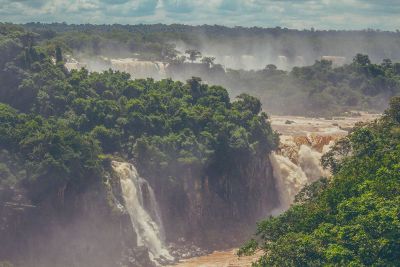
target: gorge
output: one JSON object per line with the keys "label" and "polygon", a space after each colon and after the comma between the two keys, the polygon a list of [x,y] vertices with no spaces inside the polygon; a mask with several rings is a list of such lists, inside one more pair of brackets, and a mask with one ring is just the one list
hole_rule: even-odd
{"label": "gorge", "polygon": [[[341,117],[330,119],[321,119],[291,116],[271,116],[272,127],[280,133],[280,144],[277,150],[264,159],[272,166],[272,173],[263,179],[274,180],[277,199],[268,198],[260,205],[265,205],[264,212],[260,217],[279,214],[287,210],[293,202],[296,195],[304,186],[308,185],[322,177],[330,177],[330,172],[321,166],[321,156],[328,151],[335,141],[347,135],[347,129],[351,129],[356,123],[366,122],[378,118],[380,114],[373,114],[361,113],[361,116],[349,117]],[[164,233],[164,227],[161,219],[163,210],[160,211],[157,202],[157,198],[152,188],[146,180],[139,177],[136,169],[132,164],[113,161],[112,166],[120,181],[125,207],[129,213],[133,227],[138,238],[137,245],[147,247],[150,258],[155,264],[167,264],[175,261],[167,250],[172,247],[167,245]],[[180,262],[175,266],[248,266],[250,262],[259,256],[237,259],[236,250],[216,251],[205,256],[190,258],[195,255],[196,247],[191,250],[186,250],[186,254],[175,254]],[[197,194],[198,204],[203,210],[203,214],[211,212],[210,208],[204,207],[203,185],[194,185],[193,191],[187,191],[187,194]],[[221,249],[220,244],[213,249]],[[186,239],[190,239],[189,235],[185,237]],[[212,196],[208,192],[208,197]],[[276,203],[273,205],[266,203]]]}
{"label": "gorge", "polygon": [[[351,255],[352,243],[345,250],[335,220],[342,220],[344,226],[351,221],[352,207],[359,207],[360,221],[350,230],[362,234],[363,212],[376,210],[363,207],[365,203],[378,206],[396,194],[397,187],[382,189],[388,176],[395,185],[398,173],[398,104],[395,97],[390,109],[380,115],[400,89],[399,62],[372,63],[367,55],[355,54],[352,63],[349,56],[320,58],[326,53],[318,52],[318,60],[311,66],[296,66],[290,71],[269,63],[303,65],[312,60],[292,51],[291,56],[275,53],[275,61],[267,62],[269,56],[257,58],[254,51],[244,51],[232,57],[233,51],[222,51],[218,60],[210,53],[202,57],[188,45],[188,57],[181,58],[165,34],[144,35],[122,32],[119,37],[124,37],[127,43],[109,42],[114,31],[105,26],[94,26],[95,34],[91,30],[71,33],[47,31],[47,26],[33,33],[18,25],[0,23],[0,157],[0,266],[79,267],[232,266],[247,266],[257,258],[263,259],[271,248],[284,260],[292,252],[307,246],[318,255],[315,266],[323,262],[345,262]],[[255,255],[237,259],[236,252],[255,233],[262,234],[249,241]],[[396,221],[396,205],[394,201],[379,210],[381,217]],[[283,246],[268,247],[288,232]],[[369,260],[362,253],[372,247],[366,242],[357,260]],[[217,63],[223,60],[239,68],[235,70]],[[305,230],[321,227],[304,239]],[[328,192],[316,202],[312,201],[326,188]],[[367,221],[368,230],[382,229]],[[360,188],[357,182],[362,179],[369,179]],[[337,175],[341,166],[350,167]],[[325,234],[330,235],[329,243],[324,240]],[[245,65],[257,65],[255,71]],[[369,126],[362,123],[377,120]],[[75,28],[92,29],[87,25]],[[385,251],[395,251],[394,245]],[[371,188],[375,195],[367,194]]]}
{"label": "gorge", "polygon": [[[331,119],[315,118],[310,118],[295,116],[271,116],[271,126],[281,134],[280,144],[278,150],[271,153],[269,158],[273,169],[273,178],[276,182],[276,189],[278,193],[279,203],[268,213],[275,216],[285,211],[293,202],[296,195],[304,186],[312,183],[321,177],[330,177],[330,172],[321,166],[321,156],[328,151],[335,141],[347,135],[349,130],[358,123],[365,123],[379,118],[381,114],[370,114],[361,112],[359,116],[339,117]],[[261,256],[261,251],[251,256],[237,257],[237,249],[229,249],[231,250],[215,251],[209,255],[182,260],[179,264],[170,266],[185,267],[192,266],[223,267],[247,267]]]}
{"label": "gorge", "polygon": [[[358,122],[372,120],[379,115],[355,112],[353,117],[313,118],[290,116],[271,116],[270,121],[273,129],[280,133],[280,143],[275,151],[253,159],[253,163],[242,169],[238,163],[239,174],[206,174],[199,170],[183,170],[179,175],[179,190],[174,192],[180,194],[178,202],[175,196],[168,193],[156,180],[156,176],[163,175],[155,171],[146,171],[141,179],[136,169],[131,163],[113,161],[111,165],[119,178],[122,190],[123,202],[132,222],[132,226],[137,236],[137,246],[146,248],[154,264],[167,264],[173,262],[173,258],[168,251],[172,244],[184,239],[181,246],[188,247],[195,245],[184,253],[175,254],[176,260],[196,256],[197,249],[210,251],[235,247],[245,240],[253,230],[247,226],[270,215],[277,215],[288,209],[293,202],[296,195],[304,186],[324,177],[330,176],[329,171],[323,169],[320,162],[322,154],[328,151],[331,145],[340,138],[346,136],[348,131]],[[135,59],[118,60],[114,59],[110,61],[114,69],[133,73],[147,70],[156,71],[155,63],[147,62],[138,63]],[[237,180],[238,184],[231,188],[227,180],[230,176]],[[236,255],[227,253],[223,258],[230,260]],[[235,239],[229,239],[229,233],[236,232]],[[241,237],[238,229],[246,229]],[[247,214],[247,220],[243,220],[243,214]],[[181,199],[185,199],[184,203],[179,203]],[[207,231],[198,230],[207,227]],[[211,254],[210,261],[215,260]],[[220,184],[214,184],[217,179]],[[150,67],[143,68],[143,64]],[[240,180],[246,177],[246,181]],[[210,235],[204,233],[209,231]]]}

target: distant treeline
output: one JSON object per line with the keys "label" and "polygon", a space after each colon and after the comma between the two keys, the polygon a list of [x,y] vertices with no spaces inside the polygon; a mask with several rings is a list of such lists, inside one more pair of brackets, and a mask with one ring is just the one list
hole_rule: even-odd
{"label": "distant treeline", "polygon": [[95,52],[103,47],[107,47],[115,43],[124,44],[130,52],[151,52],[153,56],[163,58],[166,45],[181,43],[204,52],[211,52],[215,54],[223,53],[227,55],[243,54],[259,56],[267,53],[272,55],[277,54],[292,58],[296,56],[302,56],[307,64],[324,55],[351,57],[358,53],[368,54],[373,62],[378,62],[385,58],[389,58],[393,60],[400,60],[400,52],[398,48],[400,41],[400,33],[368,29],[363,31],[323,30],[299,30],[283,28],[236,27],[232,28],[215,25],[190,26],[177,24],[167,25],[162,24],[146,25],[93,25],[89,24],[73,25],[62,23],[45,24],[39,23],[28,23],[21,26],[28,30],[38,33],[42,39],[56,38],[58,41],[67,43],[73,49],[80,49],[85,48]]}
{"label": "distant treeline", "polygon": [[270,112],[291,115],[299,114],[320,117],[324,116],[341,115],[352,110],[362,110],[376,112],[382,112],[387,106],[390,98],[400,94],[400,63],[394,63],[389,59],[385,59],[379,64],[373,64],[367,55],[358,54],[353,57],[352,63],[339,67],[334,67],[331,61],[324,60],[316,61],[313,65],[304,67],[295,67],[289,72],[279,70],[273,65],[268,65],[265,69],[257,71],[227,70],[226,79],[222,84],[228,88],[232,89],[235,94],[247,92],[260,98],[266,110]]}
{"label": "distant treeline", "polygon": [[338,67],[328,60],[317,60],[312,66],[295,67],[290,71],[279,70],[274,64],[269,64],[262,70],[246,70],[224,69],[218,64],[205,62],[201,64],[184,63],[178,64],[172,64],[167,68],[170,76],[180,79],[193,76],[199,76],[211,84],[219,84],[229,89],[232,95],[238,95],[242,93],[248,93],[260,98],[264,110],[276,114],[328,117],[334,115],[343,115],[353,110],[360,110],[376,112],[381,112],[386,108],[390,98],[400,94],[400,63],[393,62],[389,59],[385,59],[379,64],[372,63],[368,55],[358,54],[353,57],[351,63]]}
{"label": "distant treeline", "polygon": [[[398,47],[400,40],[400,33],[368,30],[362,31],[337,31],[293,30],[277,28],[230,28],[219,26],[154,25],[69,25],[61,23],[50,24],[30,23],[24,25],[2,24],[2,31],[9,29],[29,30],[29,35],[33,46],[38,46],[48,55],[57,58],[56,51],[66,54],[81,55],[92,59],[100,56],[119,57],[134,57],[144,60],[158,60],[169,63],[166,74],[176,80],[185,81],[193,76],[199,77],[211,84],[223,85],[233,95],[249,93],[260,98],[264,110],[272,113],[330,117],[334,115],[340,115],[351,110],[361,110],[381,112],[386,108],[390,97],[400,94],[400,64],[400,51]],[[217,62],[224,54],[215,57],[207,55],[207,52],[220,51],[238,56],[253,54],[257,57],[257,52],[261,56],[267,49],[285,55],[289,61],[297,55],[303,53],[305,62],[311,61],[310,66],[295,67],[291,70],[281,70],[274,64],[268,64],[258,70],[245,70],[237,68],[227,68]],[[316,57],[329,54],[347,56],[347,65],[335,66],[332,62]],[[191,47],[178,52],[177,45],[180,49]],[[307,52],[310,56],[307,61]],[[59,61],[65,60],[64,56]]]}

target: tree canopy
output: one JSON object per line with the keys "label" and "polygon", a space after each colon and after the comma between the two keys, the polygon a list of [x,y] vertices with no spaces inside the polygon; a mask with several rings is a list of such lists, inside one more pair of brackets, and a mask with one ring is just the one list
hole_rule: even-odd
{"label": "tree canopy", "polygon": [[[261,113],[261,104],[256,98],[243,94],[231,103],[227,90],[219,86],[210,86],[201,82],[199,78],[193,77],[185,83],[168,79],[157,81],[150,79],[131,79],[129,74],[111,70],[101,73],[89,72],[85,69],[69,71],[64,68],[62,57],[62,47],[58,46],[52,51],[48,51],[32,37],[25,41],[30,34],[19,28],[18,32],[10,31],[0,36],[0,53],[1,57],[0,86],[0,114],[1,120],[0,147],[10,159],[7,164],[11,164],[14,154],[27,172],[20,180],[34,182],[41,186],[54,186],[54,190],[71,183],[79,183],[83,181],[92,181],[87,177],[95,177],[101,170],[101,159],[107,154],[117,154],[123,157],[134,159],[143,171],[159,170],[166,177],[177,175],[180,168],[194,168],[206,172],[212,164],[228,170],[234,168],[234,164],[244,158],[265,155],[276,146],[277,136],[271,128],[265,114]],[[232,160],[225,161],[218,157],[223,154]],[[50,56],[56,57],[54,62]],[[8,173],[6,165],[4,173]]]}
{"label": "tree canopy", "polygon": [[332,152],[324,156],[325,166],[332,168],[334,175],[331,179],[318,181],[305,188],[297,198],[297,202],[287,211],[279,216],[262,221],[258,224],[256,237],[240,250],[240,254],[251,254],[260,249],[266,253],[253,266],[398,266],[400,255],[400,190],[400,150],[399,97],[394,97],[383,118],[366,125],[360,125],[349,136],[334,147]]}

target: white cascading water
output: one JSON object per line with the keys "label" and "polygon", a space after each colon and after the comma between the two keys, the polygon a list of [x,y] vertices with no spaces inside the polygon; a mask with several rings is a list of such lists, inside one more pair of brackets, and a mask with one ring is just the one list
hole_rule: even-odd
{"label": "white cascading water", "polygon": [[298,157],[299,165],[305,174],[307,178],[307,183],[311,183],[314,182],[322,177],[326,177],[330,175],[329,171],[323,168],[321,164],[321,158],[323,154],[310,147],[306,145],[301,145],[299,150],[298,153]]}
{"label": "white cascading water", "polygon": [[[272,166],[277,189],[279,193],[280,206],[272,213],[278,214],[288,209],[294,201],[295,197],[303,187],[317,180],[322,177],[326,177],[330,176],[330,172],[321,166],[321,158],[323,154],[329,150],[333,142],[329,144],[324,146],[322,153],[321,153],[307,145],[300,145],[297,151],[297,157],[298,161],[296,165],[289,157],[274,152],[270,154],[270,159]],[[296,149],[292,143],[290,149]]]}
{"label": "white cascading water", "polygon": [[279,193],[280,207],[272,213],[280,213],[283,211],[288,209],[293,202],[296,194],[307,184],[308,179],[301,167],[295,164],[288,158],[282,155],[277,154],[273,151],[270,155],[270,159],[272,166],[273,170],[273,174],[276,182],[276,186]]}
{"label": "white cascading water", "polygon": [[[280,206],[275,209],[273,214],[278,214],[288,209],[295,199],[296,194],[306,185],[316,181],[322,177],[331,177],[330,171],[323,168],[321,162],[321,157],[330,150],[336,141],[348,135],[347,130],[355,126],[357,122],[367,121],[371,121],[379,117],[379,114],[368,114],[361,111],[358,116],[352,117],[340,117],[328,119],[322,118],[311,118],[295,116],[271,116],[271,125],[274,130],[280,133],[280,143],[278,149],[270,155],[270,160],[273,170],[274,178],[279,196]],[[284,56],[278,56],[278,60],[281,61],[279,65],[286,64],[289,60]],[[299,57],[298,60],[304,60]]]}
{"label": "white cascading water", "polygon": [[132,224],[137,236],[137,245],[148,247],[150,259],[157,264],[157,259],[163,258],[169,260],[173,260],[173,258],[165,247],[164,240],[165,239],[159,210],[154,193],[147,181],[140,177],[135,167],[131,164],[124,162],[119,162],[113,161],[112,164],[113,168],[119,177],[121,185],[123,197],[125,202],[125,206],[130,216]]}
{"label": "white cascading water", "polygon": [[158,78],[165,78],[166,74],[165,68],[165,64],[161,62],[146,61],[142,61],[132,58],[125,58],[121,59],[110,59],[112,69],[114,69],[132,74],[135,78],[145,78],[149,77]]}

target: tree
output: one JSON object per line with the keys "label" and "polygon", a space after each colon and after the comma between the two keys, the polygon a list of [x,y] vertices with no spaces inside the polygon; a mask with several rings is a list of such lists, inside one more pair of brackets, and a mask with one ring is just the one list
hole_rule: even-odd
{"label": "tree", "polygon": [[400,63],[395,63],[393,66],[393,70],[396,75],[400,75]]}
{"label": "tree", "polygon": [[390,116],[394,120],[398,123],[400,123],[400,97],[393,97],[390,102],[390,106],[388,110],[387,109],[386,114]]}
{"label": "tree", "polygon": [[388,69],[392,67],[393,65],[391,59],[383,59],[382,64],[381,64],[383,68]]}
{"label": "tree", "polygon": [[176,45],[174,44],[170,44],[168,43],[164,45],[161,52],[161,56],[165,59],[168,60],[172,60],[176,58],[178,54],[178,51],[176,49]]}
{"label": "tree", "polygon": [[400,96],[392,99],[390,107],[385,116],[378,120],[369,124],[359,126],[340,144],[334,145],[330,158],[324,163],[334,170],[333,177],[318,181],[304,188],[296,198],[297,202],[291,208],[281,215],[267,219],[259,223],[257,229],[257,239],[253,239],[238,252],[242,255],[252,254],[261,249],[265,253],[253,266],[398,266],[398,260],[400,256],[399,244],[400,228],[399,214],[400,210],[400,175],[398,161],[400,153],[400,137],[398,133],[400,118]]}
{"label": "tree", "polygon": [[56,46],[55,52],[55,56],[56,62],[57,64],[63,61],[63,57],[61,48],[60,46]]}
{"label": "tree", "polygon": [[238,101],[234,102],[234,107],[240,111],[243,111],[248,110],[252,112],[252,114],[259,114],[261,111],[261,104],[260,100],[255,97],[251,96],[247,94],[244,93],[237,96]]}
{"label": "tree", "polygon": [[353,59],[353,63],[358,65],[365,66],[371,64],[370,60],[368,56],[369,55],[360,54],[360,53],[356,55]]}
{"label": "tree", "polygon": [[273,71],[277,70],[277,66],[273,64],[269,64],[264,68],[269,71]]}
{"label": "tree", "polygon": [[172,63],[176,64],[180,65],[178,64],[183,64],[186,60],[186,56],[182,55],[180,56],[178,56],[173,59],[172,58]]}
{"label": "tree", "polygon": [[214,65],[215,57],[203,57],[201,60],[202,63],[207,64],[208,67],[212,67]]}
{"label": "tree", "polygon": [[185,51],[186,55],[187,53],[189,57],[188,57],[189,59],[192,63],[197,60],[197,59],[201,57],[201,52],[200,52],[197,50],[193,49],[189,49]]}
{"label": "tree", "polygon": [[187,84],[188,84],[190,88],[191,94],[194,100],[196,100],[200,97],[202,93],[201,88],[201,81],[202,81],[200,77],[192,77],[191,79],[187,80]]}

